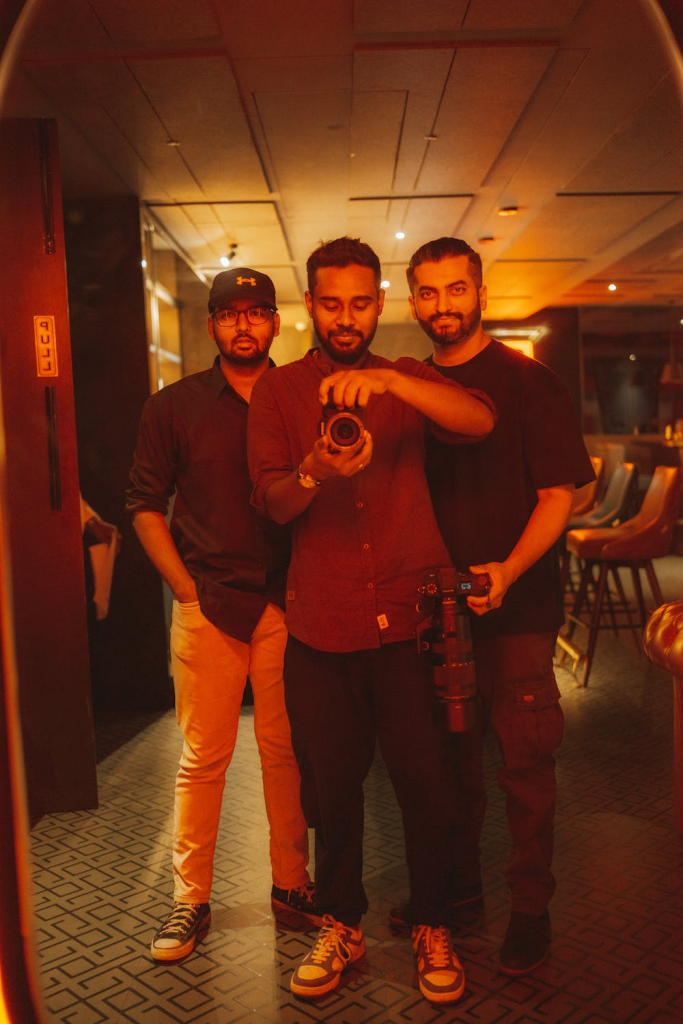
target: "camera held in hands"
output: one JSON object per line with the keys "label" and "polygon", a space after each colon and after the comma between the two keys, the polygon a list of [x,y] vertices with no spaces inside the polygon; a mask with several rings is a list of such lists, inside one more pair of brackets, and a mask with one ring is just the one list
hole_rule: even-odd
{"label": "camera held in hands", "polygon": [[417,590],[427,598],[430,615],[417,626],[418,651],[431,655],[436,701],[444,706],[449,732],[467,731],[475,725],[479,711],[479,698],[477,689],[469,619],[466,604],[467,595],[484,596],[490,592],[491,580],[487,573],[475,574],[459,572],[456,568],[437,568]]}
{"label": "camera held in hands", "polygon": [[364,441],[364,425],[363,421],[364,409],[356,406],[353,411],[349,409],[339,410],[334,403],[329,402],[323,408],[322,415],[319,426],[320,436],[327,439],[328,447],[331,452],[346,452],[355,453],[362,448]]}

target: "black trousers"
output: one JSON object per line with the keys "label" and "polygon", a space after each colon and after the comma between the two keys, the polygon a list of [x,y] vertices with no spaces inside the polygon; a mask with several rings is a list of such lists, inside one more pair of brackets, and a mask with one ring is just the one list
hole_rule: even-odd
{"label": "black trousers", "polygon": [[368,906],[362,878],[362,853],[364,818],[363,784],[372,762],[377,738],[402,813],[412,906],[417,922],[432,925],[443,924],[452,884],[455,840],[455,801],[447,765],[445,732],[434,705],[430,666],[412,641],[388,644],[378,649],[341,654],[317,651],[290,636],[284,663],[285,697],[292,730],[293,744],[302,776],[302,806],[309,826],[316,830],[316,902],[325,913],[348,925],[356,925]]}

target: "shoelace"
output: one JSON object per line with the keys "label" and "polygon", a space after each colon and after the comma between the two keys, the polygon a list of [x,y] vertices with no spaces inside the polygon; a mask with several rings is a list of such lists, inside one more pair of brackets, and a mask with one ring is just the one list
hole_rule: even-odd
{"label": "shoelace", "polygon": [[323,963],[330,955],[334,950],[344,962],[350,958],[350,951],[344,940],[345,926],[328,915],[323,916],[323,925],[317,943],[310,955],[311,961],[317,964]]}
{"label": "shoelace", "polygon": [[416,938],[418,943],[424,940],[425,953],[432,967],[439,969],[450,966],[452,955],[450,948],[449,933],[445,927],[436,928],[424,925],[418,929]]}
{"label": "shoelace", "polygon": [[309,881],[296,889],[292,890],[295,894],[301,897],[311,903],[313,902],[312,897],[314,891],[314,887],[313,883]]}
{"label": "shoelace", "polygon": [[182,934],[186,930],[190,928],[199,912],[199,906],[189,905],[177,905],[173,910],[169,918],[160,931],[158,935],[159,938],[168,938],[175,937]]}

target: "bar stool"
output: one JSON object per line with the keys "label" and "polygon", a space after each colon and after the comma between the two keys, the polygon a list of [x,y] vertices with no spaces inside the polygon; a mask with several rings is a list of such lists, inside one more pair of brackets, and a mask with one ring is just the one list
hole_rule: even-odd
{"label": "bar stool", "polygon": [[560,556],[562,591],[574,589],[570,571],[571,554],[566,548],[566,534],[571,530],[587,528],[610,527],[628,519],[635,510],[638,470],[634,463],[624,462],[616,466],[608,483],[606,493],[601,501],[587,513],[581,516],[572,516],[565,530],[563,549]]}
{"label": "bar stool", "polygon": [[[611,573],[619,598],[621,608],[627,616],[629,629],[645,628],[646,616],[640,570],[645,570],[656,607],[662,604],[662,596],[652,561],[669,553],[680,500],[681,486],[681,471],[676,467],[657,466],[638,514],[618,526],[571,530],[566,536],[567,550],[581,560],[584,566],[565,634],[557,638],[563,652],[573,657],[575,672],[579,663],[583,663],[581,686],[587,686],[603,612],[606,593],[614,632],[625,625],[617,623],[611,596],[607,588],[608,573]],[[631,571],[640,620],[634,625],[619,574],[619,567],[628,567]],[[572,641],[577,624],[588,629],[587,651],[582,652]],[[588,603],[590,586],[596,588],[589,622],[579,617],[584,603]],[[600,570],[596,581],[594,575],[596,565]]]}

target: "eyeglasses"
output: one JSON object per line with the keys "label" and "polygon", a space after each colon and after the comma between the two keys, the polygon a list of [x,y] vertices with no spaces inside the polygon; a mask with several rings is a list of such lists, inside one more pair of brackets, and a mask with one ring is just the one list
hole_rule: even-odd
{"label": "eyeglasses", "polygon": [[242,313],[244,313],[249,323],[253,325],[260,325],[266,323],[269,317],[274,311],[272,308],[265,306],[255,306],[244,310],[225,309],[211,313],[214,319],[221,327],[230,327],[236,325]]}

